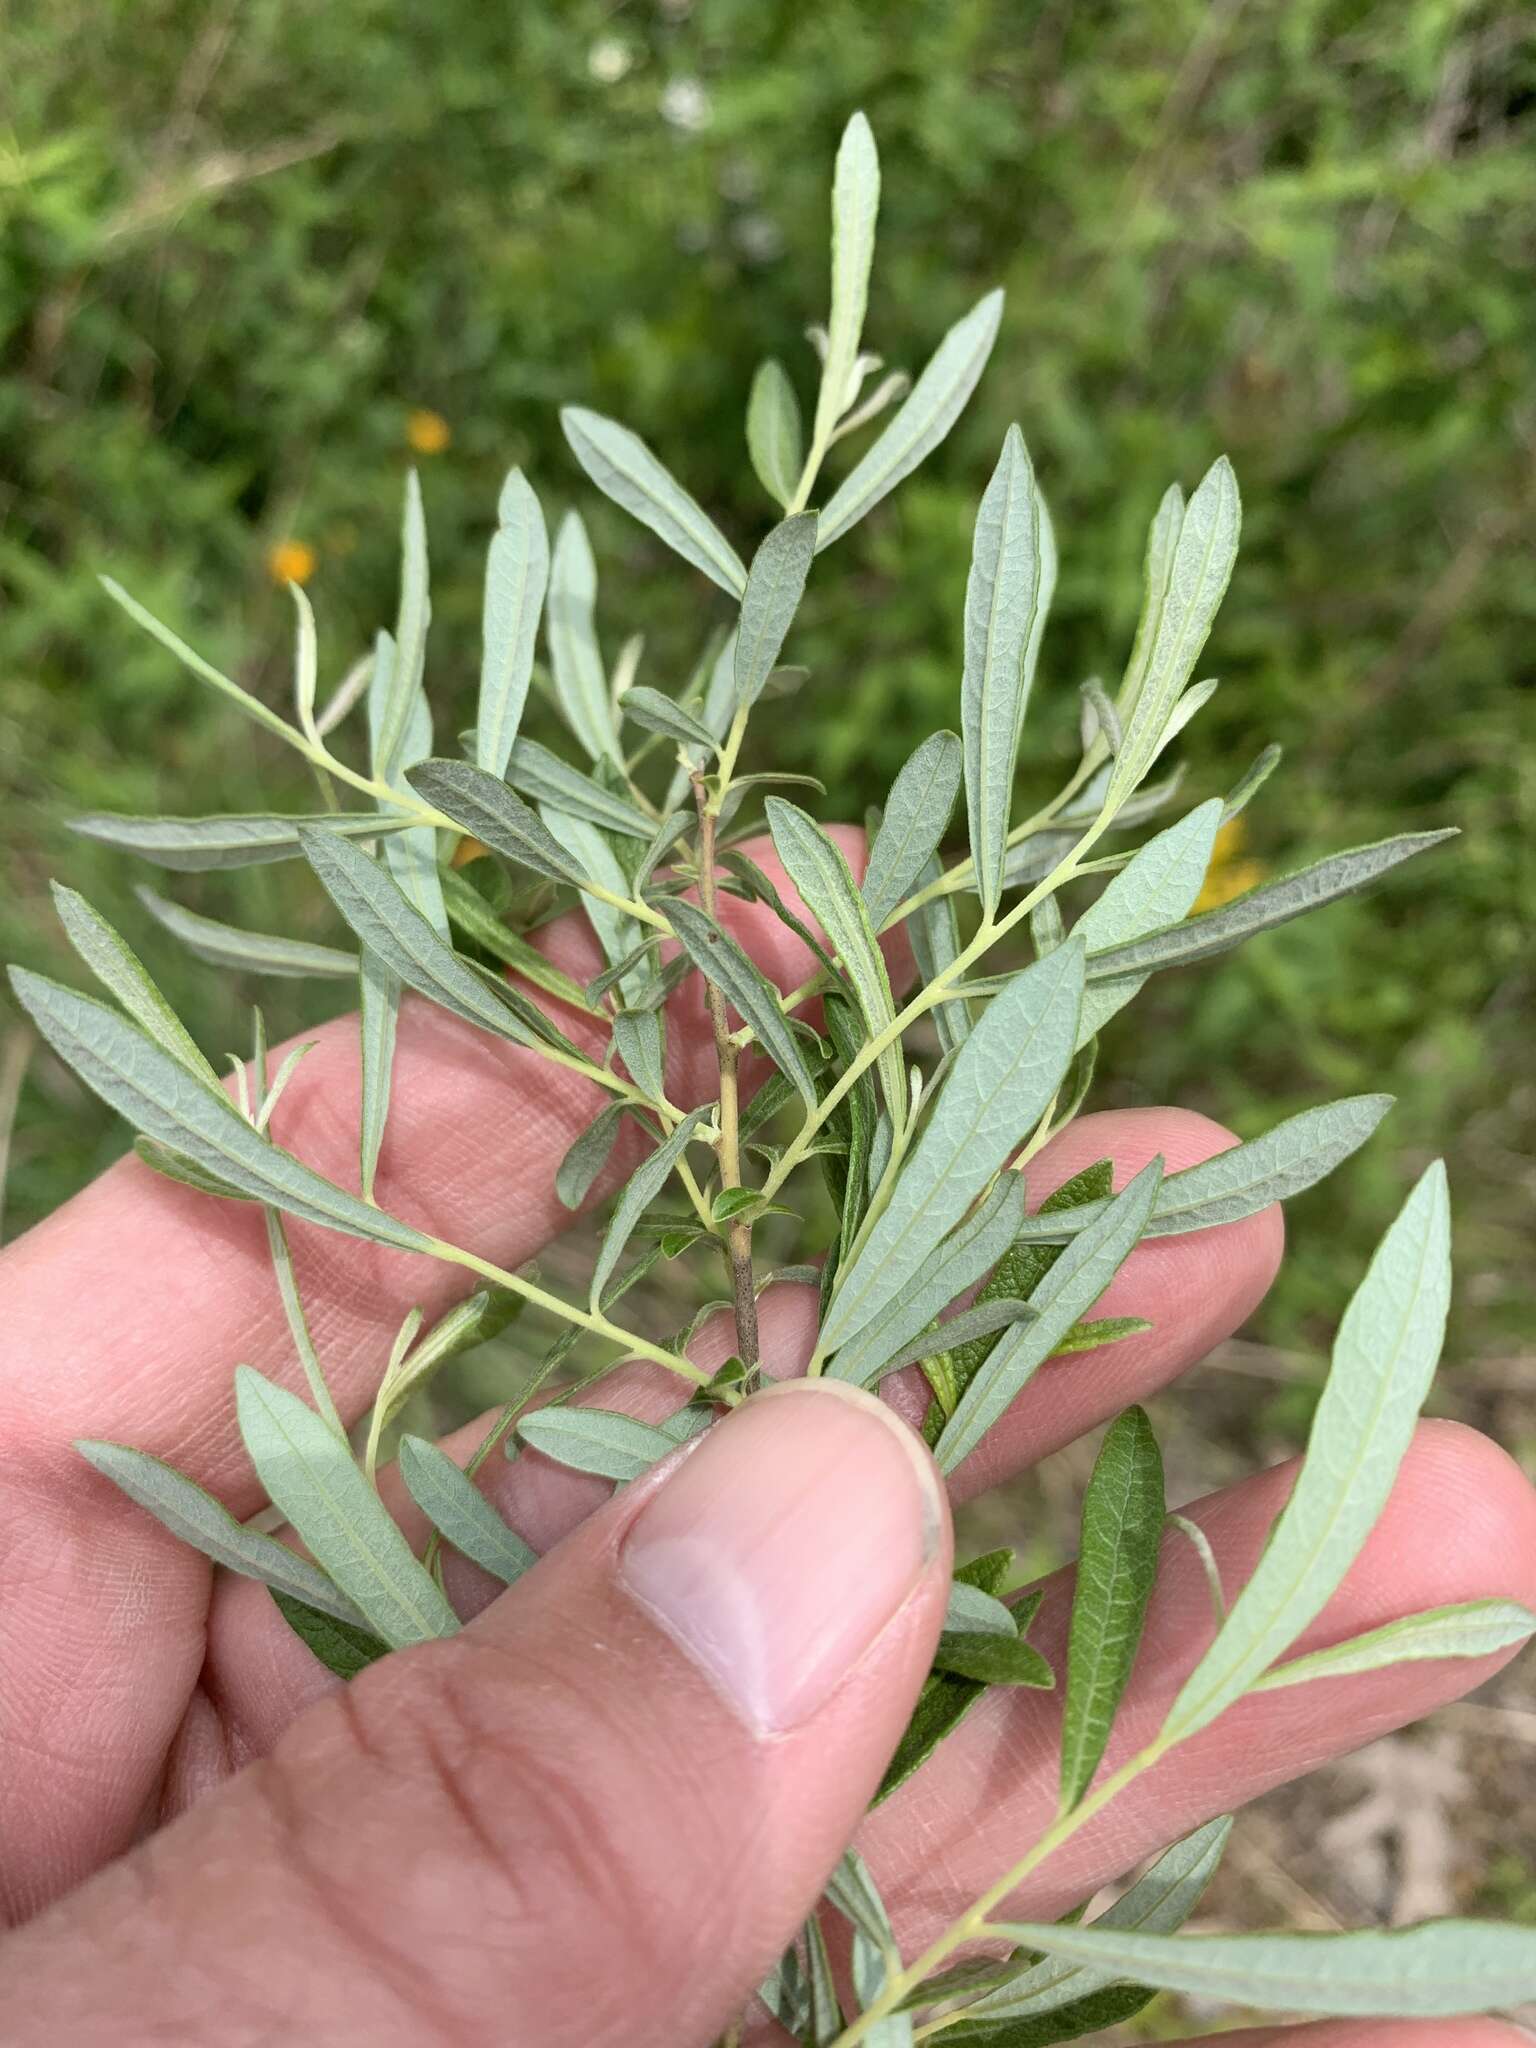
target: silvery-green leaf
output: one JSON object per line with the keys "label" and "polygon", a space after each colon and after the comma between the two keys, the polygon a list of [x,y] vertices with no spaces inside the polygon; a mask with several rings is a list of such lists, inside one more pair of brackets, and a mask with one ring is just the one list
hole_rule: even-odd
{"label": "silvery-green leaf", "polygon": [[[597,826],[547,805],[541,809],[541,821],[553,841],[593,884],[620,898],[629,897],[632,886],[609,838]],[[605,960],[613,966],[635,955],[647,932],[638,921],[616,904],[589,892],[582,899],[582,910],[597,937]],[[628,1005],[640,1008],[656,977],[644,954],[640,954],[635,965],[620,973],[618,983]]]}
{"label": "silvery-green leaf", "polygon": [[222,1199],[251,1200],[257,1199],[217,1175],[201,1167],[174,1150],[142,1136],[136,1136],[133,1148],[137,1157],[153,1171],[174,1182]]}
{"label": "silvery-green leaf", "polygon": [[639,1477],[678,1448],[678,1442],[658,1428],[608,1410],[563,1405],[543,1408],[518,1418],[517,1433],[532,1448],[570,1468],[624,1483]]}
{"label": "silvery-green leaf", "polygon": [[[424,659],[424,641],[418,648],[417,677],[405,707],[404,722],[391,741],[388,737],[388,722],[394,713],[396,681],[407,665],[408,657],[383,631],[377,635],[368,702],[368,712],[373,774],[380,780],[396,787],[403,772],[430,756],[432,749],[432,722],[420,675],[420,659]],[[430,825],[397,834],[384,842],[384,862],[406,896],[442,939],[447,941],[448,925],[439,878],[436,829]],[[425,616],[418,617],[408,588],[402,591],[402,621],[410,631],[424,630]]]}
{"label": "silvery-green leaf", "polygon": [[952,1581],[943,1623],[944,1633],[979,1634],[996,1634],[1016,1639],[1017,1627],[1014,1615],[1004,1602],[985,1589],[961,1579]]}
{"label": "silvery-green leaf", "polygon": [[[895,1010],[885,964],[862,898],[842,851],[807,813],[782,798],[769,797],[764,807],[777,854],[800,896],[821,925],[846,972],[869,1036],[877,1036],[894,1020]],[[899,1044],[891,1044],[876,1062],[888,1105],[894,1116],[904,1114],[906,1090]]]}
{"label": "silvery-green leaf", "polygon": [[315,873],[341,915],[366,950],[398,980],[464,1020],[512,1042],[535,1047],[541,1040],[504,997],[441,939],[386,872],[359,849],[321,835],[307,835],[305,849]]}
{"label": "silvery-green leaf", "polygon": [[426,530],[418,476],[414,470],[408,472],[402,526],[401,586],[393,655],[386,678],[376,670],[369,698],[370,729],[375,773],[392,782],[422,685],[426,635],[430,619]]}
{"label": "silvery-green leaf", "polygon": [[[1005,1332],[975,1372],[934,1448],[941,1469],[950,1473],[971,1453],[1069,1331],[1094,1304],[1144,1232],[1162,1179],[1162,1161],[1155,1158],[1107,1205],[1099,1219],[1077,1235],[1037,1285],[1030,1299],[1036,1317]],[[1065,946],[1042,967],[1050,967],[1071,949]]]}
{"label": "silvery-green leaf", "polygon": [[615,421],[579,406],[561,408],[561,426],[578,463],[597,487],[734,598],[741,598],[747,574],[736,552],[697,502],[683,489],[638,436]]}
{"label": "silvery-green leaf", "polygon": [[[1366,1094],[1301,1112],[1260,1137],[1166,1178],[1145,1235],[1149,1237],[1169,1236],[1238,1220],[1313,1186],[1368,1140],[1392,1105],[1392,1096]],[[1063,1242],[1103,1215],[1107,1203],[1099,1200],[1070,1209],[1045,1211],[1024,1219],[1019,1236],[1031,1242]]]}
{"label": "silvery-green leaf", "polygon": [[337,728],[365,695],[371,683],[373,656],[371,652],[360,656],[346,672],[326,703],[319,711],[315,721],[315,732],[321,739]]}
{"label": "silvery-green leaf", "polygon": [[715,743],[712,735],[702,722],[670,698],[647,686],[632,686],[621,695],[619,706],[622,717],[648,731],[673,740],[679,744],[712,751]]}
{"label": "silvery-green leaf", "polygon": [[771,357],[760,364],[751,385],[746,426],[747,445],[754,472],[771,498],[786,508],[796,494],[803,461],[803,437],[800,410],[794,389],[782,365]]}
{"label": "silvery-green leaf", "polygon": [[411,1497],[450,1544],[478,1566],[507,1585],[513,1583],[537,1561],[535,1553],[505,1523],[478,1488],[438,1445],[408,1434],[401,1439],[398,1456],[399,1470]]}
{"label": "silvery-green leaf", "polygon": [[[940,1742],[953,1731],[986,1691],[985,1683],[942,1672],[932,1672],[923,1685],[907,1727],[871,1805],[879,1805],[922,1765]],[[1004,1590],[1014,1561],[1011,1549],[998,1549],[955,1567],[954,1580],[978,1587],[987,1594],[998,1595]],[[1037,1598],[1013,1616],[1020,1634],[1027,1629]]]}
{"label": "silvery-green leaf", "polygon": [[1480,2013],[1518,2005],[1536,1997],[1536,1929],[1489,1922],[1446,1920],[1390,1931],[1249,1935],[1165,1936],[1059,1924],[995,1923],[996,1931],[1010,1939],[1116,1978],[1125,1977],[1202,1999],[1309,2014],[1423,2019]]}
{"label": "silvery-green leaf", "polygon": [[831,297],[820,388],[812,436],[817,451],[828,446],[834,427],[856,397],[855,370],[866,309],[880,191],[879,159],[870,125],[862,112],[855,112],[844,129],[835,164],[832,197]]}
{"label": "silvery-green leaf", "polygon": [[900,769],[887,798],[881,823],[870,850],[862,890],[872,926],[878,931],[901,902],[918,887],[920,879],[938,851],[947,828],[961,780],[963,749],[957,734],[942,729],[921,743]]}
{"label": "silvery-green leaf", "polygon": [[1213,696],[1218,688],[1218,679],[1210,678],[1193,684],[1179,697],[1168,717],[1161,736],[1152,752],[1151,761],[1155,762]]}
{"label": "silvery-green leaf", "polygon": [[1229,462],[1223,455],[1207,473],[1184,509],[1142,680],[1129,707],[1121,700],[1124,740],[1108,785],[1111,799],[1131,793],[1155,757],[1208,636],[1235,564],[1240,522],[1239,491]]}
{"label": "silvery-green leaf", "polygon": [[810,1986],[797,1944],[792,1943],[774,1968],[758,1987],[757,1996],[768,2011],[790,2035],[798,2039],[806,2032],[811,2020]]}
{"label": "silvery-green leaf", "polygon": [[652,931],[638,942],[628,953],[604,969],[587,983],[583,993],[587,1005],[595,1010],[602,998],[660,948],[661,935]]}
{"label": "silvery-green leaf", "polygon": [[556,697],[568,725],[593,761],[618,757],[618,747],[606,675],[595,627],[596,565],[586,530],[578,512],[568,512],[558,529],[551,560],[546,607],[546,633]]}
{"label": "silvery-green leaf", "polygon": [[999,289],[988,294],[946,333],[903,404],[869,450],[823,508],[817,536],[818,552],[836,540],[883,498],[944,439],[974,389],[992,349],[1002,315],[1004,294]]}
{"label": "silvery-green leaf", "polygon": [[318,681],[318,650],[316,624],[313,609],[301,585],[291,581],[288,587],[294,602],[296,615],[295,684],[295,711],[300,728],[313,738],[317,736],[315,726],[315,706]]}
{"label": "silvery-green leaf", "polygon": [[1210,958],[1261,932],[1366,887],[1406,859],[1457,835],[1453,829],[1399,836],[1328,857],[1275,882],[1264,884],[1230,903],[1162,931],[1116,946],[1088,961],[1091,981],[1107,981]]}
{"label": "silvery-green leaf", "polygon": [[668,914],[675,932],[690,959],[721,992],[785,1076],[794,1084],[809,1109],[814,1107],[817,1099],[815,1083],[784,1012],[778,991],[732,937],[703,910],[681,898],[670,905]]}
{"label": "silvery-green leaf", "polygon": [[[1004,1172],[971,1214],[937,1245],[912,1278],[853,1338],[841,1345],[828,1369],[828,1376],[864,1386],[892,1368],[888,1360],[920,1332],[925,1331],[951,1302],[991,1271],[1016,1238],[1024,1213],[1024,1185],[1018,1173]],[[945,1348],[961,1340],[948,1325],[942,1337]]]}
{"label": "silvery-green leaf", "polygon": [[[1073,927],[1091,957],[1185,918],[1200,893],[1211,859],[1216,834],[1224,816],[1221,799],[1212,799],[1148,841],[1121,870]],[[1110,983],[1093,984],[1086,995],[1079,1042],[1086,1043],[1110,1017],[1132,999],[1143,983],[1123,976]]]}
{"label": "silvery-green leaf", "polygon": [[88,1462],[177,1536],[221,1566],[281,1590],[343,1621],[358,1622],[359,1610],[321,1570],[272,1537],[238,1522],[214,1496],[171,1466],[147,1453],[110,1442],[81,1438],[74,1446]]}
{"label": "silvery-green leaf", "polygon": [[624,1112],[623,1103],[610,1103],[588,1124],[568,1148],[557,1171],[555,1184],[558,1197],[565,1207],[574,1210],[580,1207],[612,1152]]}
{"label": "silvery-green leaf", "polygon": [[[935,896],[908,916],[905,927],[923,984],[932,984],[958,957],[961,946],[957,910],[952,893]],[[963,998],[942,1003],[931,1013],[942,1049],[947,1053],[957,1051],[974,1026],[970,1003]],[[943,869],[936,854],[916,878],[919,889],[939,879]]]}
{"label": "silvery-green leaf", "polygon": [[603,1297],[603,1292],[642,1213],[659,1194],[691,1139],[712,1114],[712,1105],[693,1109],[642,1163],[622,1191],[596,1261],[590,1288],[590,1302],[595,1311]]}
{"label": "silvery-green leaf", "polygon": [[[1230,1816],[1211,1821],[1163,1853],[1138,1880],[1089,1925],[1094,1929],[1106,1932],[1170,1935],[1183,1926],[1196,1908],[1220,1862],[1233,1826]],[[1049,1956],[1041,1960],[1014,1965],[1011,1981],[966,2009],[966,2022],[1034,2018],[1061,2009],[1114,1983],[1117,1974],[1078,1960]]]}
{"label": "silvery-green leaf", "polygon": [[218,1076],[143,965],[114,928],[84,897],[55,881],[51,885],[55,906],[71,943],[83,961],[141,1028],[190,1072],[223,1095]]}
{"label": "silvery-green leaf", "polygon": [[1164,1474],[1160,1450],[1146,1413],[1135,1405],[1122,1413],[1107,1432],[1083,1500],[1081,1537],[1070,1626],[1061,1754],[1061,1810],[1070,1812],[1086,1793],[1105,1751],[1139,1646],[1155,1577],[1165,1514]]}
{"label": "silvery-green leaf", "polygon": [[520,470],[513,468],[503,484],[498,506],[498,528],[488,551],[483,606],[482,663],[476,719],[476,764],[495,776],[505,775],[511,748],[521,722],[533,665],[537,631],[549,574],[549,545],[546,523],[538,499]]}
{"label": "silvery-green leaf", "polygon": [[256,814],[198,818],[143,818],[111,813],[89,813],[68,821],[70,830],[120,851],[132,853],[168,870],[195,872],[258,865],[297,857],[300,853],[299,828],[309,826],[351,838],[368,838],[399,832],[411,824],[410,818],[369,813],[323,813],[307,816]]}
{"label": "silvery-green leaf", "polygon": [[804,2048],[829,2048],[843,2028],[844,2019],[824,1935],[818,1917],[813,1914],[805,1924],[804,1933],[807,1950],[810,2003],[810,2017]]}
{"label": "silvery-green leaf", "polygon": [[676,810],[668,813],[660,820],[645,847],[632,877],[632,887],[637,894],[643,894],[651,880],[657,866],[693,822],[693,814],[685,810]]}
{"label": "silvery-green leaf", "polygon": [[530,738],[520,736],[513,744],[504,778],[513,788],[536,804],[552,806],[607,830],[630,838],[649,839],[656,823],[646,813]]}
{"label": "silvery-green leaf", "polygon": [[[339,949],[286,937],[249,932],[194,913],[141,886],[134,893],[155,919],[199,958],[215,966],[285,977],[349,978],[357,973],[357,955]],[[318,835],[340,846],[347,843],[336,835]],[[358,860],[368,856],[349,846]]]}
{"label": "silvery-green leaf", "polygon": [[441,877],[446,908],[451,923],[468,939],[541,989],[581,1011],[589,1008],[582,988],[520,935],[508,928],[472,884],[454,870],[444,870]]}
{"label": "silvery-green leaf", "polygon": [[1301,1473],[1252,1577],[1234,1601],[1222,1628],[1175,1701],[1162,1733],[1170,1740],[1182,1740],[1209,1724],[1264,1674],[1322,1610],[1350,1568],[1386,1503],[1438,1362],[1450,1292],[1449,1211],[1444,1166],[1437,1162],[1424,1173],[1374,1255],[1337,1331],[1330,1371],[1317,1408]]}
{"label": "silvery-green leaf", "polygon": [[508,1288],[482,1288],[440,1317],[418,1341],[412,1341],[420,1324],[408,1318],[378,1393],[369,1432],[375,1442],[413,1393],[421,1389],[440,1367],[469,1348],[501,1333],[522,1311],[525,1299]]}
{"label": "silvery-green leaf", "polygon": [[99,580],[102,588],[136,623],[176,657],[186,668],[236,703],[250,718],[286,740],[295,738],[293,730],[284,719],[208,662],[132,597],[112,577],[102,576]]}
{"label": "silvery-green leaf", "polygon": [[620,1057],[634,1082],[652,1102],[666,1100],[664,1022],[662,1012],[656,1009],[623,1010],[617,1012],[613,1020],[613,1038]]}
{"label": "silvery-green leaf", "polygon": [[[1181,486],[1175,482],[1167,488],[1149,528],[1143,568],[1144,598],[1133,647],[1116,702],[1122,728],[1134,710],[1146,677],[1148,661],[1157,635],[1169,583],[1169,577],[1185,513],[1185,499]],[[1107,787],[1108,771],[1106,766],[1104,779]]]}
{"label": "silvery-green leaf", "polygon": [[1065,1069],[1075,1037],[1082,990],[1082,950],[1070,941],[1048,959],[1022,971],[992,1003],[958,1052],[918,1143],[906,1162],[887,1205],[852,1265],[840,1277],[837,1295],[822,1332],[821,1345],[826,1351],[856,1335],[902,1290],[1046,1110]]}
{"label": "silvery-green leaf", "polygon": [[1284,750],[1279,744],[1271,743],[1265,747],[1229,790],[1224,802],[1222,823],[1226,824],[1241,813],[1264,786],[1281,762]]}
{"label": "silvery-green leaf", "polygon": [[1017,750],[1031,679],[1024,658],[1034,634],[1041,580],[1040,529],[1033,471],[1018,426],[1009,427],[1000,458],[978,510],[965,604],[965,655],[962,691],[965,781],[972,859],[983,909],[994,911],[1001,894]]}
{"label": "silvery-green leaf", "polygon": [[1354,1675],[1412,1661],[1483,1657],[1528,1640],[1536,1630],[1536,1613],[1511,1600],[1486,1599],[1429,1610],[1278,1665],[1252,1684],[1251,1691],[1268,1691],[1318,1679]]}
{"label": "silvery-green leaf", "polygon": [[825,1886],[825,1897],[855,1928],[862,1932],[879,1948],[895,1949],[895,1939],[884,1903],[873,1878],[862,1858],[850,1847],[835,1867]]}
{"label": "silvery-green leaf", "polygon": [[534,811],[504,783],[467,762],[441,759],[425,762],[409,771],[408,780],[425,800],[494,851],[551,879],[579,886],[589,878],[579,862],[562,847]]}
{"label": "silvery-green leaf", "polygon": [[953,1318],[910,1339],[880,1363],[873,1377],[882,1378],[948,1349],[951,1345],[993,1336],[1021,1321],[1031,1318],[1034,1312],[1026,1302],[1008,1297],[996,1297],[986,1302],[977,1303],[961,1311]]}
{"label": "silvery-green leaf", "polygon": [[816,544],[817,516],[813,511],[790,515],[771,530],[755,553],[743,595],[734,653],[734,704],[737,711],[755,702],[774,669],[802,596]]}
{"label": "silvery-green leaf", "polygon": [[253,1198],[344,1233],[412,1251],[428,1250],[432,1240],[327,1181],[255,1131],[233,1106],[108,1006],[39,975],[12,968],[10,976],[15,995],[49,1044],[86,1084],[138,1130]]}
{"label": "silvery-green leaf", "polygon": [[393,1062],[402,985],[392,971],[376,955],[363,951],[359,972],[360,1115],[359,1128],[360,1183],[365,1200],[372,1204],[377,1169],[389,1113]]}
{"label": "silvery-green leaf", "polygon": [[455,1633],[460,1624],[440,1590],[418,1560],[343,1442],[313,1408],[244,1365],[235,1374],[237,1410],[242,1439],[266,1493],[371,1628],[393,1647]]}
{"label": "silvery-green leaf", "polygon": [[1109,698],[1100,679],[1096,676],[1087,678],[1079,687],[1083,701],[1080,717],[1084,753],[1088,751],[1096,737],[1101,737],[1111,754],[1118,752],[1123,739],[1118,713]]}

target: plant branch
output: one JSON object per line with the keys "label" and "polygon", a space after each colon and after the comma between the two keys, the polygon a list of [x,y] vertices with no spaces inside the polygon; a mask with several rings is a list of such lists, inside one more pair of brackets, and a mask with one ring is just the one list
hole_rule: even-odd
{"label": "plant branch", "polygon": [[[714,1036],[720,1083],[718,1153],[723,1191],[742,1187],[739,1133],[739,1050],[732,1037],[724,997],[712,981],[705,977],[706,1001]],[[749,1370],[759,1362],[759,1339],[752,1253],[752,1226],[747,1218],[734,1218],[726,1225],[725,1246],[731,1281],[738,1354]],[[701,906],[712,919],[717,915],[715,844],[717,812],[705,793],[702,775],[693,777],[700,822],[699,879]],[[743,718],[739,713],[731,733],[738,744]],[[729,781],[722,756],[721,785]]]}

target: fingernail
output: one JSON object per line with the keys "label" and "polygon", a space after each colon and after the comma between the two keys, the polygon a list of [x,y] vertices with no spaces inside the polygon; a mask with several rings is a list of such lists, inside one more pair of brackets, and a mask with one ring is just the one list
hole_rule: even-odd
{"label": "fingernail", "polygon": [[744,1722],[758,1732],[786,1732],[812,1717],[907,1602],[938,1549],[944,1510],[936,1469],[912,1433],[872,1397],[838,1382],[819,1380],[783,1385],[759,1394],[715,1428],[644,1508],[623,1540],[619,1576],[631,1595],[711,1678]]}

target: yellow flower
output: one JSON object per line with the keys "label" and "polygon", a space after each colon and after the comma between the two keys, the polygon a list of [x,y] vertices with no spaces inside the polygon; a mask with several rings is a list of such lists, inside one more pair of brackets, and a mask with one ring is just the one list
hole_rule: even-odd
{"label": "yellow flower", "polygon": [[307,543],[299,540],[286,539],[270,546],[266,558],[266,566],[273,581],[278,584],[291,583],[302,585],[308,582],[317,568],[317,557],[314,549]]}
{"label": "yellow flower", "polygon": [[1243,894],[1264,879],[1265,869],[1261,862],[1242,856],[1246,835],[1243,819],[1239,816],[1222,826],[1216,834],[1210,864],[1201,890],[1192,907],[1192,915],[1217,908]]}
{"label": "yellow flower", "polygon": [[432,455],[440,453],[448,447],[452,437],[449,423],[438,413],[428,409],[417,409],[409,413],[406,424],[406,438],[411,448],[419,454]]}

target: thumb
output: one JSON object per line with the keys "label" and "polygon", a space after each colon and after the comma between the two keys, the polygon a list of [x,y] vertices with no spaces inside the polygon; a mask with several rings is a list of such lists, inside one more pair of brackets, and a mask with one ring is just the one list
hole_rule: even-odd
{"label": "thumb", "polygon": [[0,1992],[12,2044],[121,2042],[130,2015],[135,2038],[215,2038],[229,2048],[285,2037],[321,2043],[513,2042],[543,2048],[703,2048],[726,2026],[803,1920],[876,1787],[928,1668],[948,1590],[951,1542],[943,1488],[922,1444],[876,1400],[836,1383],[799,1381],[760,1394],[594,1516],[456,1637],[389,1657],[300,1717],[275,1751],[0,1948]]}

